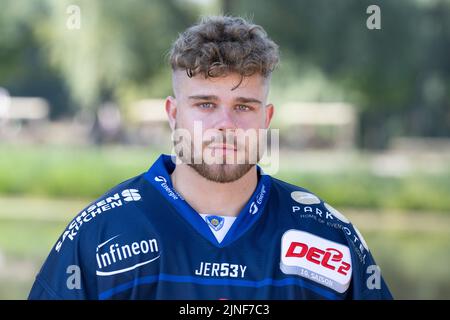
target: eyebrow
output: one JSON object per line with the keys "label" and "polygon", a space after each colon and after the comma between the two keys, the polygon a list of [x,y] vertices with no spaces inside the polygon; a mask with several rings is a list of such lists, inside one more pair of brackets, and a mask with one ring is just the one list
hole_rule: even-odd
{"label": "eyebrow", "polygon": [[216,101],[220,99],[217,96],[213,95],[195,95],[193,96],[189,96],[188,99],[197,100],[212,100]]}
{"label": "eyebrow", "polygon": [[[192,95],[194,96],[189,96],[188,99],[195,100],[203,100],[218,101],[219,99],[219,97],[214,95]],[[234,99],[236,102],[245,103],[256,103],[261,104],[263,103],[259,100],[254,98],[242,97],[238,97]]]}

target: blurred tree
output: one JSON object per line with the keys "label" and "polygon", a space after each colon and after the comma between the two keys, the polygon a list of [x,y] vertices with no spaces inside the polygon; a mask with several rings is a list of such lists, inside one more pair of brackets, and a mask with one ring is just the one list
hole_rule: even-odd
{"label": "blurred tree", "polygon": [[33,27],[41,21],[46,14],[43,1],[37,1],[33,2],[21,0],[16,1],[6,0],[1,2],[0,19],[0,86],[6,87],[12,96],[40,96],[46,98],[52,106],[51,113],[52,118],[72,110],[73,105],[69,102],[68,91],[64,85],[63,78],[56,73],[49,64],[46,56],[39,43],[33,34]]}
{"label": "blurred tree", "polygon": [[165,55],[178,31],[184,28],[193,22],[195,15],[192,10],[182,6],[178,1],[170,0],[141,1],[137,0],[123,1],[118,0],[102,1],[78,0],[77,4],[81,11],[81,29],[70,29],[65,26],[70,15],[65,12],[72,1],[46,1],[49,15],[47,19],[36,26],[35,34],[48,53],[50,62],[63,76],[74,99],[85,109],[95,109],[101,101],[119,99],[118,94],[128,87],[138,86],[142,84],[151,85],[153,78],[164,67]]}
{"label": "blurred tree", "polygon": [[[410,1],[406,0],[394,1],[351,0],[339,1],[317,0],[281,0],[277,1],[263,0],[256,2],[249,0],[243,0],[238,2],[233,2],[232,12],[246,16],[253,16],[255,23],[261,24],[281,48],[282,57],[289,57],[285,71],[293,66],[292,57],[298,66],[297,75],[290,78],[293,87],[310,73],[301,72],[313,66],[318,67],[325,76],[340,87],[345,95],[336,95],[335,99],[343,99],[355,103],[361,110],[361,145],[367,147],[385,147],[392,136],[399,135],[407,135],[450,136],[450,76],[449,72],[450,56],[450,0]],[[378,4],[381,9],[381,30],[369,30],[366,26],[366,20],[369,16],[365,11],[370,4]],[[322,90],[331,90],[326,83]]]}
{"label": "blurred tree", "polygon": [[[71,102],[92,115],[103,101],[119,101],[127,97],[131,99],[136,95],[160,95],[170,93],[170,84],[165,56],[178,32],[194,22],[197,9],[195,5],[174,0],[158,0],[146,1],[136,0],[122,1],[118,0],[102,1],[80,0],[76,1],[62,0],[38,0],[33,2],[21,0],[4,0],[0,12],[0,36],[1,42],[0,59],[0,84],[10,88],[18,86],[24,88],[24,83],[21,77],[32,78],[41,73],[52,79],[51,83],[54,89],[69,93]],[[67,28],[67,22],[72,16],[68,9],[70,5],[76,5],[80,8],[81,22],[79,30]],[[27,88],[29,93],[41,85],[35,82],[33,86]],[[67,108],[68,104],[57,106],[62,109]]]}
{"label": "blurred tree", "polygon": [[222,12],[225,14],[231,14],[234,6],[233,5],[233,0],[222,0]]}

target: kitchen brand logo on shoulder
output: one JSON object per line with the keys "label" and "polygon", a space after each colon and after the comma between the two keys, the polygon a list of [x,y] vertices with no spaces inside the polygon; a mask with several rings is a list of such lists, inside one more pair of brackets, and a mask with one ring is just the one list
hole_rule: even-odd
{"label": "kitchen brand logo on shoulder", "polygon": [[350,251],[347,246],[314,235],[307,232],[296,230],[288,230],[283,235],[281,241],[281,255],[280,268],[283,273],[288,274],[295,274],[319,283],[336,291],[342,293],[346,291],[350,284],[352,271]]}
{"label": "kitchen brand logo on shoulder", "polygon": [[141,196],[138,189],[126,189],[104,198],[94,203],[84,210],[73,219],[55,246],[55,250],[59,252],[63,243],[67,239],[73,241],[83,223],[87,223],[98,215],[116,208],[121,207],[131,202],[137,201],[141,200]]}

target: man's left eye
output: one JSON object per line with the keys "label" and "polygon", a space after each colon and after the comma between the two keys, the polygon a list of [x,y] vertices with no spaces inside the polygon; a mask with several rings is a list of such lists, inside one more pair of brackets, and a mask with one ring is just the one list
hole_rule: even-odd
{"label": "man's left eye", "polygon": [[244,105],[239,105],[235,108],[239,111],[249,111],[252,109],[248,106]]}

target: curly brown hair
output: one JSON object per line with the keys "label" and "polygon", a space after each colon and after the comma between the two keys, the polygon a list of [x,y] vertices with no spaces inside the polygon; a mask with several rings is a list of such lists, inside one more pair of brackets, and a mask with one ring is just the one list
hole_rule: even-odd
{"label": "curly brown hair", "polygon": [[209,16],[201,19],[199,23],[189,28],[181,34],[173,44],[169,54],[170,63],[173,70],[186,70],[188,76],[191,77],[197,74],[203,74],[205,78],[222,76],[234,71],[241,75],[241,82],[243,77],[250,76],[258,73],[267,78],[279,63],[279,54],[278,45],[272,41],[262,27],[251,23],[240,17],[220,16]]}

